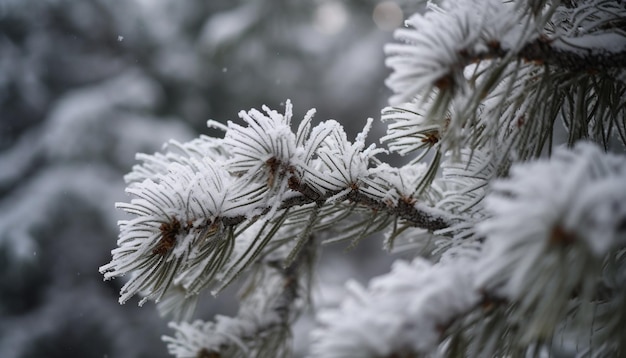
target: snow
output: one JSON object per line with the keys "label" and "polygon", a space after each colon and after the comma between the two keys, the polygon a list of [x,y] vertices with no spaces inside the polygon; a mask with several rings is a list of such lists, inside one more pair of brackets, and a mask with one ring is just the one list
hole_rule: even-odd
{"label": "snow", "polygon": [[[497,43],[507,49],[518,49],[537,35],[537,29],[531,25],[533,21],[523,17],[523,13],[513,1],[509,3],[495,0],[482,0],[477,2],[445,2],[442,9],[432,1],[428,5],[430,10],[424,14],[416,13],[406,20],[407,27],[397,29],[393,36],[401,43],[392,43],[385,46],[386,59],[385,64],[393,70],[386,80],[386,84],[394,93],[389,100],[390,105],[397,105],[417,99],[421,99],[436,87],[443,92],[466,85],[462,75],[463,68],[467,65],[467,56],[479,56],[487,50],[490,43]],[[437,83],[445,79],[451,83]]]}
{"label": "snow", "polygon": [[607,55],[620,53],[626,51],[626,36],[615,33],[593,33],[580,36],[564,37],[566,36],[558,37],[552,42],[552,46],[563,51],[578,53],[583,56],[592,55]]}
{"label": "snow", "polygon": [[353,282],[348,283],[349,297],[343,301],[339,308],[323,310],[318,316],[321,325],[312,332],[312,343],[311,357],[374,357],[389,356],[406,352],[416,352],[427,354],[435,351],[440,339],[440,328],[456,316],[471,310],[479,298],[472,285],[472,270],[465,267],[461,261],[449,266],[433,265],[425,259],[418,258],[410,262],[396,261],[390,273],[373,279],[367,289]]}
{"label": "snow", "polygon": [[[498,292],[514,299],[522,298],[528,289],[528,285],[539,280],[538,274],[547,279],[568,262],[558,264],[550,263],[549,251],[566,249],[576,250],[581,267],[588,261],[590,266],[596,260],[600,260],[608,251],[624,242],[623,232],[620,226],[626,216],[623,195],[626,191],[626,161],[622,158],[603,154],[600,148],[589,143],[581,142],[571,151],[564,148],[558,149],[551,160],[517,165],[512,168],[510,178],[496,181],[492,186],[493,193],[486,197],[486,207],[493,217],[477,225],[478,231],[487,238],[481,268],[480,284],[498,288]],[[572,273],[571,280],[583,279]]]}

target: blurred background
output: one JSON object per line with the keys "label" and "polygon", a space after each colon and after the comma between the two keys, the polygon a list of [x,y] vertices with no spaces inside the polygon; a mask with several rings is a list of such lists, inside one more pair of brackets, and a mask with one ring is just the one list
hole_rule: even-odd
{"label": "blurred background", "polygon": [[[116,301],[123,279],[104,282],[97,268],[108,262],[117,237],[115,201],[125,201],[123,176],[135,162],[135,152],[157,152],[168,138],[186,142],[201,133],[214,134],[206,129],[206,120],[237,120],[237,112],[265,104],[279,110],[288,98],[293,101],[297,120],[311,107],[317,108],[316,120],[337,119],[353,135],[361,129],[367,117],[377,118],[389,94],[383,83],[388,71],[384,65],[383,44],[391,40],[391,30],[399,26],[411,7],[389,1],[361,0],[252,0],[244,1],[222,0],[0,0],[0,358],[110,357],[168,357],[160,336],[171,333],[151,302],[138,309],[136,299],[122,306]],[[341,288],[349,276],[366,283],[368,277],[388,270],[389,259],[380,254],[381,241],[369,241],[348,255],[343,255],[344,247],[328,249],[319,274],[319,285],[326,288],[328,302],[341,295]],[[236,310],[222,299],[205,296],[198,316],[209,321],[215,313]],[[369,141],[373,141],[383,129],[379,122]],[[298,352],[306,348],[306,340],[297,339]],[[306,331],[307,323],[298,329]]]}

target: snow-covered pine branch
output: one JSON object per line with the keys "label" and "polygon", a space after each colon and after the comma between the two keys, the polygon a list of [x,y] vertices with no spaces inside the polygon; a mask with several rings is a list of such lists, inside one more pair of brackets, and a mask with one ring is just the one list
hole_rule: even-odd
{"label": "snow-covered pine branch", "polygon": [[196,320],[192,323],[184,322],[172,322],[169,326],[175,330],[175,336],[162,338],[168,345],[169,352],[177,357],[210,357],[214,356],[241,357],[291,357],[290,337],[291,337],[290,327],[304,307],[300,290],[310,285],[308,272],[312,269],[316,248],[311,236],[292,264],[287,267],[282,266],[286,251],[282,249],[255,264],[255,270],[240,292],[241,306],[236,317],[217,316],[215,321],[207,322]]}
{"label": "snow-covered pine branch", "polygon": [[[626,143],[623,119],[625,108],[602,102],[611,99],[617,101],[624,96],[626,52],[626,36],[623,25],[626,10],[620,2],[588,0],[573,3],[482,0],[477,3],[469,1],[429,3],[429,11],[411,16],[406,23],[408,27],[396,30],[396,37],[400,42],[386,46],[387,63],[393,70],[386,83],[395,93],[389,101],[396,107],[406,102],[416,102],[410,112],[423,119],[424,127],[438,122],[440,129],[436,134],[442,152],[489,145],[503,145],[512,147],[521,160],[538,156],[544,148],[552,143],[552,133],[558,118],[570,128],[570,144],[581,138],[592,138],[606,147],[610,146],[611,128],[619,133],[622,142]],[[401,138],[397,132],[391,138]],[[502,137],[508,138],[508,143],[503,143]]]}
{"label": "snow-covered pine branch", "polygon": [[[209,288],[216,294],[239,278],[249,277],[237,317],[173,323],[174,337],[165,337],[170,352],[178,357],[267,356],[289,355],[289,330],[310,293],[309,277],[315,268],[311,256],[321,241],[358,243],[364,237],[380,232],[386,233],[385,249],[402,248],[413,260],[396,263],[390,273],[374,279],[366,288],[350,283],[349,295],[339,307],[321,309],[312,338],[311,355],[316,357],[519,356],[618,356],[626,354],[623,332],[626,322],[626,157],[604,152],[626,142],[626,31],[626,6],[609,0],[553,1],[445,1],[429,2],[425,13],[412,15],[394,35],[399,42],[386,46],[387,64],[393,71],[386,82],[394,93],[381,118],[388,130],[380,139],[387,149],[365,144],[372,124],[371,118],[352,142],[339,122],[330,120],[314,125],[312,109],[300,123],[292,123],[294,109],[288,100],[283,114],[265,107],[239,113],[242,123],[208,124],[226,131],[223,138],[202,137],[186,143],[171,142],[165,153],[137,155],[142,162],[126,178],[131,201],[117,205],[131,216],[120,222],[120,237],[111,262],[100,269],[107,279],[130,274],[119,301],[124,302],[135,294],[158,303],[161,311],[189,321],[199,292]],[[386,150],[409,157],[406,164],[395,167],[383,161]]]}
{"label": "snow-covered pine branch", "polygon": [[[344,216],[354,210],[372,215],[378,211],[389,211],[389,221],[394,216],[405,220],[415,226],[432,231],[448,227],[451,218],[399,184],[397,171],[377,170],[370,158],[380,151],[373,146],[365,147],[366,130],[353,143],[349,142],[341,126],[335,121],[323,122],[311,129],[310,121],[314,112],[309,112],[295,134],[290,129],[291,103],[287,102],[285,115],[265,108],[265,113],[253,110],[239,114],[248,126],[229,123],[224,139],[203,137],[184,144],[173,142],[167,154],[139,155],[144,164],[136,166],[126,179],[130,182],[126,192],[134,198],[129,202],[116,205],[134,217],[120,222],[120,237],[111,262],[100,269],[107,279],[131,273],[132,277],[122,289],[121,303],[137,293],[158,303],[174,286],[183,287],[190,296],[222,280],[228,281],[253,262],[270,243],[281,243],[281,237],[274,237],[282,224],[292,227],[291,232],[310,232],[316,228],[318,213],[331,207],[342,207],[333,215]],[[303,221],[289,213],[295,208],[303,208],[311,218]],[[307,240],[307,235],[300,235],[299,240]],[[254,235],[248,240],[241,238],[247,235]],[[288,258],[298,253],[296,249]]]}
{"label": "snow-covered pine branch", "polygon": [[[351,283],[349,296],[339,308],[322,311],[319,316],[321,325],[313,334],[312,355],[322,357],[488,356],[526,355],[536,351],[554,352],[569,349],[576,343],[582,351],[623,352],[622,330],[614,328],[597,337],[593,330],[623,325],[626,295],[624,275],[626,236],[626,157],[605,154],[595,145],[581,143],[573,150],[559,149],[550,160],[513,166],[510,178],[497,180],[486,200],[488,217],[477,226],[485,242],[482,252],[469,254],[450,248],[435,265],[419,257],[411,263],[397,263],[389,274],[373,279],[367,289]],[[617,317],[597,314],[610,308],[616,309]],[[565,343],[552,342],[557,336]]]}

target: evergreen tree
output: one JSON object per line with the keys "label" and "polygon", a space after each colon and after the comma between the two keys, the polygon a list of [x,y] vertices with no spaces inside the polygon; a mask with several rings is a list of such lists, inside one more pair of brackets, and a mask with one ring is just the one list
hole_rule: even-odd
{"label": "evergreen tree", "polygon": [[[128,275],[119,300],[123,303],[135,295],[157,302],[162,313],[172,317],[173,336],[163,337],[171,354],[177,357],[278,357],[291,355],[291,328],[298,316],[310,306],[317,251],[323,243],[344,242],[351,247],[372,234],[384,232],[383,248],[392,252],[402,251],[409,260],[397,260],[389,273],[374,279],[365,287],[350,281],[348,297],[337,307],[317,310],[310,357],[626,356],[626,155],[607,153],[626,144],[626,4],[605,0],[555,1],[430,1],[425,12],[412,15],[385,50],[391,73],[386,83],[393,93],[380,118],[388,127],[381,146],[367,143],[372,119],[352,141],[337,120],[315,121],[312,109],[297,123],[289,100],[280,112],[267,107],[240,112],[241,121],[222,124],[209,120],[209,127],[225,132],[219,137],[202,136],[186,143],[171,141],[163,153],[137,155],[141,162],[125,177],[130,201],[116,204],[130,216],[119,222],[120,234],[111,262],[100,268],[106,279]],[[193,320],[198,295],[206,289],[215,294],[242,279],[239,311],[235,317],[219,316],[211,321]],[[391,166],[385,152],[404,154],[408,160],[400,166]]]}

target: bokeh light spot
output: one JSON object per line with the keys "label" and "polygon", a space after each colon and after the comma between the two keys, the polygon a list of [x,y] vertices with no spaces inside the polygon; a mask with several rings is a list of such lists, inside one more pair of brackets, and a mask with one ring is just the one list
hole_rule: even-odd
{"label": "bokeh light spot", "polygon": [[334,35],[340,33],[345,27],[349,18],[349,14],[344,4],[337,1],[323,1],[317,8],[313,17],[313,27],[319,32],[326,35]]}
{"label": "bokeh light spot", "polygon": [[404,19],[404,15],[402,10],[398,4],[393,1],[383,1],[376,5],[373,11],[373,20],[378,28],[384,31],[390,31],[394,30],[402,25]]}

